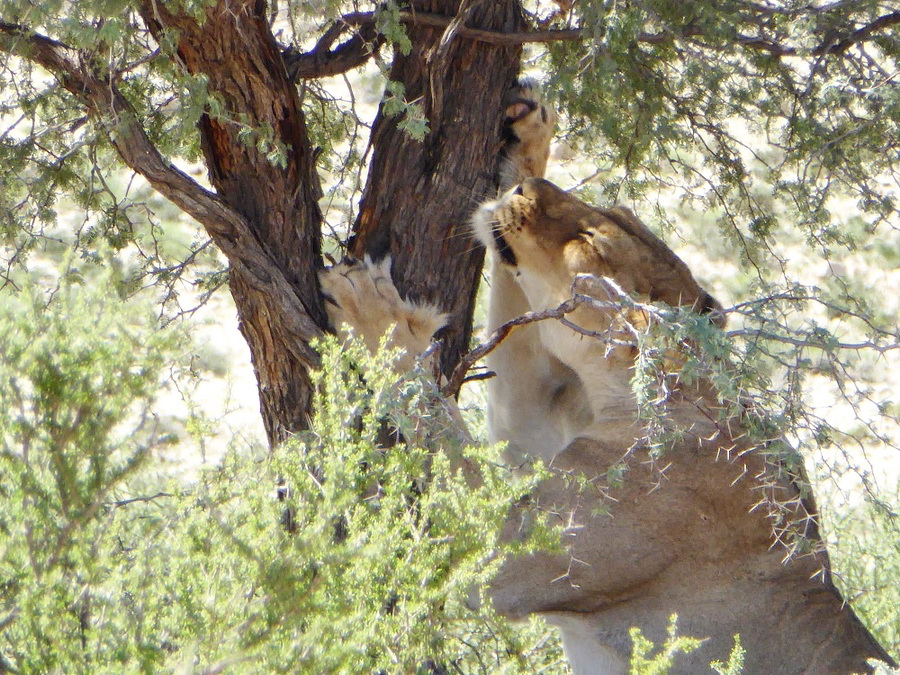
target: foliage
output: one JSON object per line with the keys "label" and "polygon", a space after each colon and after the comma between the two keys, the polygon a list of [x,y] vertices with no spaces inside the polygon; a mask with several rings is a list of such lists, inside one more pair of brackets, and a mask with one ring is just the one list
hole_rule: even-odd
{"label": "foliage", "polygon": [[[701,646],[703,640],[695,638],[677,635],[677,614],[670,617],[666,640],[660,647],[657,653],[653,654],[655,646],[652,641],[645,637],[639,627],[634,627],[629,631],[633,646],[629,667],[629,675],[664,675],[672,669],[678,654],[689,654]],[[715,660],[709,665],[718,675],[740,675],[743,667],[744,651],[741,645],[740,637],[735,635],[735,645],[726,664]]]}
{"label": "foliage", "polygon": [[644,636],[640,629],[634,626],[630,631],[633,647],[629,668],[630,675],[663,675],[668,672],[674,664],[674,657],[681,653],[687,654],[696,650],[701,644],[701,640],[677,635],[677,617],[672,615],[669,622],[668,635],[658,654],[653,654],[654,644]]}
{"label": "foliage", "polygon": [[[584,0],[561,12],[558,3],[526,2],[544,28],[579,28],[583,39],[553,41],[532,54],[550,80],[548,88],[565,111],[569,134],[605,171],[593,181],[605,201],[647,199],[661,183],[677,190],[678,198],[697,211],[711,211],[745,263],[767,278],[782,228],[798,232],[826,254],[861,242],[844,227],[848,208],[863,215],[867,234],[896,228],[898,201],[890,179],[897,172],[898,100],[893,80],[900,48],[889,3],[876,1],[799,7],[787,2],[764,6],[745,1],[679,3]],[[102,71],[113,73],[154,142],[168,158],[195,161],[200,158],[196,122],[205,114],[245,127],[244,138],[283,162],[284,154],[269,129],[256,128],[228,111],[219,94],[208,91],[205,77],[185,74],[173,53],[175,36],[156,45],[143,23],[138,6],[125,0],[92,0],[64,12],[58,4],[3,0],[0,18],[84,51]],[[129,229],[122,219],[133,220],[142,197],[112,199],[102,182],[112,161],[105,139],[59,84],[24,60],[10,56],[0,76],[7,122],[2,144],[6,234],[37,233],[52,219],[60,194],[77,195],[80,204],[108,223],[102,234],[114,241]],[[348,100],[334,97],[330,82],[304,84],[304,109],[314,143],[320,147],[334,185],[351,182],[340,203],[349,205],[362,186],[357,184],[369,112],[352,92]],[[286,45],[301,46],[320,35],[323,25],[359,8],[332,0],[325,2],[288,2],[272,10],[272,25]],[[386,88],[386,111],[402,115],[401,123],[419,138],[429,128],[420,102],[405,100],[401,83],[385,81],[390,62],[374,42],[371,47],[383,75],[373,84]],[[411,49],[400,3],[373,4],[373,28],[401,54]],[[180,3],[183,10],[202,18],[203,3]]]}
{"label": "foliage", "polygon": [[[579,26],[590,39],[552,44],[547,54],[548,69],[578,135],[588,141],[587,149],[614,168],[602,187],[607,196],[620,199],[653,190],[659,179],[681,186],[685,198],[699,209],[715,209],[750,263],[776,236],[781,213],[773,208],[773,198],[791,221],[808,234],[810,241],[826,248],[844,239],[836,195],[853,195],[872,226],[896,216],[897,199],[891,188],[875,178],[897,173],[897,138],[898,101],[892,81],[900,51],[889,3],[875,2],[800,7],[790,3],[758,4],[743,1],[679,3],[663,1],[611,3],[597,1],[574,3],[564,23]],[[764,166],[764,175],[754,178],[754,165]],[[759,178],[774,191],[755,189]],[[887,16],[883,31],[873,28]],[[762,149],[750,139],[765,138]]]}
{"label": "foliage", "polygon": [[[698,278],[739,301],[725,308],[730,330],[719,335],[687,314],[666,316],[648,337],[635,383],[651,428],[665,430],[665,396],[677,378],[693,383],[707,377],[726,402],[725,414],[745,416],[744,403],[754,401],[753,436],[794,465],[800,455],[860,475],[866,497],[878,501],[877,475],[858,457],[874,452],[886,465],[900,452],[894,378],[900,353],[900,308],[893,294],[878,293],[879,285],[896,285],[898,277],[879,269],[896,269],[895,251],[899,242],[896,87],[892,84],[900,52],[895,13],[882,2],[801,7],[787,3],[738,3],[574,2],[570,12],[545,14],[551,27],[577,26],[591,39],[555,42],[538,60],[549,74],[548,91],[559,99],[568,123],[567,138],[599,167],[579,184],[589,200],[633,203],[637,212],[678,233],[681,245],[693,246]],[[679,374],[665,361],[669,348],[690,353]],[[829,413],[809,404],[814,398],[820,407],[826,390],[831,397]],[[665,444],[665,434],[657,433],[657,453]]]}
{"label": "foliage", "polygon": [[3,653],[21,672],[70,672],[78,663],[87,668],[90,619],[95,608],[102,611],[111,566],[122,565],[127,546],[114,501],[137,481],[153,450],[168,442],[149,409],[161,386],[161,376],[183,341],[177,332],[156,330],[150,307],[121,302],[109,274],[105,274],[88,289],[65,276],[51,294],[29,283],[19,295],[4,293],[0,313],[0,433],[3,508],[0,523],[2,559]]}
{"label": "foliage", "polygon": [[[512,480],[492,449],[460,446],[443,411],[432,405],[433,390],[415,376],[397,379],[385,352],[372,357],[356,345],[341,349],[333,339],[320,345],[325,368],[316,375],[319,395],[313,429],[269,457],[255,459],[235,452],[193,484],[161,485],[153,467],[156,450],[167,440],[152,431],[152,405],[163,368],[178,358],[184,342],[172,329],[160,331],[139,303],[119,301],[108,279],[90,288],[63,282],[50,299],[35,291],[5,298],[0,315],[0,341],[6,357],[0,366],[0,428],[2,435],[0,510],[0,641],[4,666],[20,673],[212,671],[238,667],[241,672],[412,672],[430,662],[452,664],[465,672],[520,672],[559,660],[540,625],[516,634],[482,601],[480,610],[467,609],[507,554],[555,544],[559,534],[537,520],[527,541],[499,541],[510,504],[530,490],[532,482]],[[388,428],[397,444],[379,444]],[[279,502],[274,489],[279,482],[286,487]]]}
{"label": "foliage", "polygon": [[742,671],[744,659],[746,653],[741,643],[739,635],[735,635],[735,644],[730,655],[727,663],[715,661],[710,664],[712,669],[720,675],[739,675]]}
{"label": "foliage", "polygon": [[[537,29],[578,29],[580,40],[553,40],[529,51],[563,113],[564,136],[586,159],[566,177],[597,202],[625,201],[699,250],[706,267],[699,276],[738,299],[727,310],[731,326],[724,334],[686,314],[668,314],[644,340],[635,382],[660,454],[666,449],[665,396],[676,380],[713,382],[729,415],[754,399],[753,434],[789,463],[812,457],[837,488],[844,474],[856,473],[863,503],[831,518],[832,527],[861,533],[833,550],[844,583],[885,643],[896,647],[896,560],[896,495],[881,489],[866,455],[896,460],[898,408],[890,376],[898,370],[900,309],[890,285],[897,282],[900,98],[896,81],[900,51],[897,11],[885,0],[817,4],[650,0],[555,2],[525,2]],[[267,604],[274,572],[245,555],[248,541],[292,554],[283,564],[315,598],[314,565],[290,539],[262,526],[284,506],[268,501],[266,481],[281,475],[310,488],[318,470],[344,475],[316,436],[298,438],[312,464],[279,454],[257,466],[241,468],[236,460],[203,478],[193,493],[115,505],[142,490],[141,469],[153,447],[167,440],[153,429],[150,405],[172,334],[134,328],[152,324],[121,307],[112,290],[86,301],[77,288],[63,285],[50,302],[26,301],[2,321],[32,321],[33,329],[4,330],[4,470],[9,472],[4,528],[24,535],[5,548],[19,562],[3,600],[10,614],[0,620],[12,649],[36,649],[31,656],[52,671],[64,650],[94,672],[117,654],[121,664],[219,664],[237,657],[247,669],[267,662],[272,644],[299,658],[319,658],[297,614],[283,620]],[[205,117],[241,129],[239,139],[283,170],[288,147],[273,129],[228,109],[223,95],[183,68],[173,30],[152,38],[139,4],[128,0],[90,0],[74,3],[0,0],[0,239],[4,248],[0,279],[5,287],[50,259],[77,257],[109,265],[119,294],[156,284],[165,316],[187,313],[227,281],[227,270],[205,231],[123,169],[100,115],[65,89],[65,76],[40,69],[22,44],[35,34],[78,51],[78,68],[102,73],[132,107],[134,117],[164,158],[201,181],[205,168],[198,125]],[[401,83],[387,81],[391,55],[380,41],[402,54],[412,47],[401,2],[369,4],[377,38],[367,44],[377,67],[347,82],[314,77],[297,86],[325,190],[326,230],[341,249],[364,185],[371,118],[377,101],[416,139],[433,131],[425,100],[408,100]],[[331,429],[374,481],[349,481],[357,492],[384,482],[386,514],[404,515],[401,484],[382,474],[389,467],[413,483],[427,467],[451,491],[462,486],[449,464],[417,444],[407,456],[363,447],[371,415],[359,429]],[[366,7],[337,0],[270,3],[272,33],[283,47],[321,55],[318,41],[338,26],[343,37],[360,24],[337,20]],[[396,614],[379,614],[386,626],[438,606],[435,594],[456,592],[457,579],[429,576],[422,606],[400,598]],[[349,508],[325,481],[315,504],[343,509],[339,517],[378,522],[379,514]],[[472,564],[471,542],[455,541],[427,554]],[[387,398],[418,407],[427,396],[408,381]],[[183,0],[163,4],[203,21],[208,2]],[[432,540],[410,514],[403,536],[384,525],[398,541]],[[412,652],[436,654],[428,637],[405,637]],[[672,346],[688,354],[677,375],[665,360]],[[416,499],[439,515],[450,508],[431,493]],[[335,525],[304,511],[304,503],[293,506],[323,533]],[[147,581],[154,564],[166,570],[160,590]],[[824,392],[836,405],[826,413],[810,403]],[[134,605],[130,584],[149,593],[146,605]],[[88,637],[81,620],[110,622]],[[346,615],[375,611],[375,596]],[[228,606],[245,613],[247,624],[233,624]],[[328,403],[347,420],[352,412],[339,400]],[[352,639],[340,638],[336,654],[352,652]],[[53,342],[81,335],[67,352]],[[30,611],[18,600],[56,605]],[[200,638],[198,625],[215,626],[216,633]],[[352,560],[333,574],[355,574]],[[460,605],[450,602],[443,617],[454,617]],[[392,578],[373,585],[383,595]],[[203,550],[219,557],[196,563]],[[27,527],[48,536],[28,539]],[[809,271],[824,262],[826,275]]]}
{"label": "foliage", "polygon": [[833,563],[840,572],[839,581],[858,612],[865,617],[867,624],[891,653],[896,653],[900,647],[900,622],[896,617],[896,609],[900,604],[900,549],[900,485],[891,490],[878,492],[879,502],[871,499],[852,505],[842,504],[840,508],[832,507],[826,510],[827,519],[835,533],[836,545],[831,547]]}

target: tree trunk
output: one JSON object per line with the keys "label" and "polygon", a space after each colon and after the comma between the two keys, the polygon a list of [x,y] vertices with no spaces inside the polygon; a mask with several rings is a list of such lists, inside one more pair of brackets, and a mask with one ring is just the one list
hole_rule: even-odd
{"label": "tree trunk", "polygon": [[[411,54],[395,56],[390,78],[405,84],[407,100],[423,99],[431,130],[423,142],[417,142],[398,129],[398,121],[379,113],[372,131],[372,162],[351,254],[393,255],[395,281],[403,294],[437,304],[451,316],[440,364],[447,373],[469,347],[474,299],[484,255],[469,236],[467,222],[477,202],[496,191],[503,95],[516,79],[521,47],[488,45],[433,28],[410,26]],[[283,57],[271,34],[262,1],[220,2],[206,8],[206,20],[200,24],[190,16],[173,14],[159,3],[145,2],[141,14],[160,43],[166,29],[178,30],[177,55],[189,73],[206,75],[210,91],[223,98],[229,116],[255,129],[271,129],[288,156],[284,167],[274,165],[254,143],[239,140],[240,125],[205,115],[198,126],[211,181],[221,199],[246,219],[274,269],[283,274],[313,321],[324,330],[327,324],[318,287],[322,217],[317,204],[321,192],[297,90],[286,74]],[[314,365],[292,344],[285,317],[271,296],[245,276],[242,267],[231,265],[230,284],[258,380],[262,414],[270,444],[275,445],[308,426],[311,397],[308,369]],[[524,20],[518,0],[463,1],[468,26],[508,31],[522,30]],[[417,0],[414,10],[455,16],[460,9],[460,0]]]}
{"label": "tree trunk", "polygon": [[[449,325],[442,332],[441,370],[447,375],[470,346],[474,302],[483,262],[483,251],[469,235],[468,221],[479,201],[496,194],[498,179],[497,155],[501,144],[502,98],[518,77],[521,46],[495,46],[458,36],[442,45],[442,29],[408,25],[407,30],[413,45],[410,55],[395,54],[390,79],[404,83],[407,101],[423,100],[431,131],[421,143],[398,128],[399,119],[386,117],[379,109],[371,135],[372,161],[350,251],[356,258],[368,254],[377,259],[389,253],[393,260],[393,279],[402,293],[412,299],[432,302],[450,315]],[[461,3],[472,8],[466,26],[503,31],[521,31],[526,23],[518,0]],[[454,16],[460,11],[460,0],[414,0],[411,10]]]}
{"label": "tree trunk", "polygon": [[[200,123],[201,142],[211,181],[221,199],[247,219],[261,245],[295,291],[311,319],[323,329],[327,324],[318,289],[317,271],[321,265],[320,246],[322,217],[318,206],[321,190],[296,87],[287,77],[281,52],[270,32],[263,2],[233,0],[208,6],[203,24],[188,16],[171,14],[161,3],[146,2],[141,15],[160,42],[164,28],[179,30],[178,55],[189,73],[207,75],[210,91],[222,97],[229,115],[253,128],[274,130],[274,140],[286,149],[285,167],[274,165],[254,143],[238,140],[239,124],[204,116]],[[270,444],[276,445],[292,433],[307,427],[311,398],[308,369],[312,364],[297,356],[281,315],[272,299],[247,280],[239,267],[231,266],[230,285],[240,319],[240,328],[249,345],[259,388],[262,415]]]}

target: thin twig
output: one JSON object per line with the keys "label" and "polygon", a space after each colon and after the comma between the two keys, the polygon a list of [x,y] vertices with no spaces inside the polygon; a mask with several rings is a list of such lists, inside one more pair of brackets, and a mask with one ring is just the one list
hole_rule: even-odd
{"label": "thin twig", "polygon": [[174,493],[159,492],[153,495],[149,496],[136,497],[110,502],[104,505],[118,508],[139,502],[149,502],[161,497],[174,497]]}
{"label": "thin twig", "polygon": [[659,308],[636,302],[629,295],[610,279],[593,277],[589,275],[578,275],[572,287],[579,286],[589,280],[593,284],[600,284],[605,292],[617,300],[605,301],[573,290],[573,296],[556,307],[536,312],[530,312],[506,322],[495,330],[484,343],[480,344],[461,358],[447,382],[441,389],[442,396],[455,397],[466,378],[468,371],[480,360],[491,352],[515,329],[521,326],[550,319],[562,320],[569,328],[585,336],[598,339],[610,344],[633,344],[617,340],[607,333],[600,333],[583,328],[565,319],[566,315],[584,306],[603,311],[619,311],[624,308],[639,310],[656,317],[662,317],[663,313]]}
{"label": "thin twig", "polygon": [[741,329],[726,332],[727,337],[752,337],[799,347],[822,349],[836,349],[854,351],[872,350],[883,354],[889,351],[900,349],[900,344],[878,344],[874,342],[847,343],[825,339],[816,340],[815,337],[803,338],[798,338],[752,329]]}

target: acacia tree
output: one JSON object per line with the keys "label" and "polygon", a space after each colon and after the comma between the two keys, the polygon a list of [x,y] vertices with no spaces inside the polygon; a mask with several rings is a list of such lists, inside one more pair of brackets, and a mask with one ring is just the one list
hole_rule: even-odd
{"label": "acacia tree", "polygon": [[[3,132],[0,136],[0,221],[6,256],[3,286],[14,287],[17,268],[29,269],[40,253],[63,248],[104,263],[106,249],[131,251],[142,264],[119,279],[122,292],[157,283],[167,315],[180,311],[178,290],[185,280],[209,294],[228,282],[257,374],[263,419],[272,445],[307,426],[313,397],[310,373],[320,362],[309,342],[328,329],[316,275],[325,254],[392,255],[394,279],[403,294],[435,303],[450,315],[440,365],[448,373],[468,346],[483,253],[468,238],[466,222],[476,203],[496,190],[505,94],[520,72],[523,54],[544,73],[546,91],[561,108],[568,140],[601,168],[581,186],[600,202],[631,201],[654,225],[676,225],[673,214],[684,205],[688,220],[713,219],[746,276],[750,298],[728,309],[737,320],[730,336],[741,381],[718,380],[735,400],[754,388],[777,414],[776,427],[753,430],[763,439],[800,420],[810,444],[872,441],[897,449],[889,430],[898,413],[887,396],[868,389],[846,356],[871,354],[894,365],[899,350],[897,305],[888,293],[869,308],[866,288],[838,273],[828,289],[798,284],[780,241],[791,236],[825,259],[854,247],[890,266],[897,266],[900,103],[897,85],[900,13],[888,1],[866,0],[814,5],[787,2],[626,0],[622,1],[421,0],[365,6],[333,0],[265,4],[243,0],[100,0],[41,2],[0,0],[0,34]],[[861,428],[850,434],[798,407],[805,373],[828,374],[857,411]],[[371,126],[357,103],[375,79],[384,92]],[[871,547],[897,541],[896,518],[878,520]],[[200,224],[194,241],[178,241],[178,210]],[[346,94],[334,94],[344,72],[370,68]],[[280,597],[286,575],[279,562],[263,575]],[[118,178],[124,167],[177,207],[174,211],[137,182]],[[787,373],[779,392],[760,365],[773,364]],[[841,318],[843,336],[806,317]],[[317,518],[329,536],[335,520],[326,512]],[[61,214],[73,204],[82,211],[79,222]],[[279,556],[305,566],[309,553]],[[676,196],[667,203],[654,199],[663,188]],[[45,596],[46,580],[37,579],[35,597]],[[268,526],[278,515],[267,511],[258,517]],[[881,607],[885,615],[897,611],[889,599]],[[213,248],[228,262],[219,270]]]}
{"label": "acacia tree", "polygon": [[[117,0],[40,3],[3,0],[0,31],[4,62],[3,227],[11,266],[24,265],[56,219],[54,204],[68,194],[90,214],[69,242],[87,253],[98,239],[141,247],[146,263],[140,279],[172,284],[211,243],[228,259],[227,277],[257,374],[263,419],[272,445],[308,424],[311,370],[318,361],[308,342],[328,328],[316,275],[322,264],[324,176],[330,193],[343,189],[355,200],[355,185],[340,181],[369,165],[346,248],[355,257],[393,255],[393,276],[402,293],[438,304],[452,317],[443,337],[442,368],[448,373],[468,346],[483,254],[464,233],[473,205],[496,190],[504,95],[518,75],[524,45],[533,43],[574,138],[586,140],[596,160],[611,167],[597,185],[604,200],[638,199],[661,183],[675,184],[683,198],[717,212],[737,254],[768,283],[782,216],[824,253],[854,241],[833,209],[836,196],[854,197],[868,235],[896,228],[900,104],[896,84],[900,14],[883,1],[841,2],[818,6],[747,2],[564,2],[529,4],[514,0],[414,0],[402,7],[392,0],[367,8],[337,1],[272,3],[222,0],[172,2]],[[109,187],[110,170],[123,164],[201,225],[204,233],[180,260],[164,252],[165,226],[149,211],[143,193]],[[343,74],[372,60],[388,84],[371,128],[329,93],[321,78]],[[897,338],[850,297],[841,310],[867,320],[871,345],[883,350]],[[177,167],[184,160],[201,162],[210,187]],[[742,140],[746,128],[771,142],[765,153]],[[806,299],[806,289],[774,293],[788,304]],[[221,282],[222,274],[203,279],[211,289]],[[780,344],[805,341],[782,333]],[[362,132],[368,132],[368,149],[361,154]]]}

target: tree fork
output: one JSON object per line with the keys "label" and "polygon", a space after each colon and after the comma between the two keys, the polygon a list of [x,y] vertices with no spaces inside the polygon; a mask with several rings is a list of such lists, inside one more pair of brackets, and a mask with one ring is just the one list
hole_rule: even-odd
{"label": "tree fork", "polygon": [[430,129],[424,141],[416,141],[398,127],[399,120],[378,112],[371,134],[372,161],[349,251],[355,257],[392,255],[394,280],[403,295],[436,304],[451,317],[442,334],[441,372],[449,375],[470,344],[474,302],[483,262],[483,250],[469,237],[468,220],[477,203],[496,194],[503,96],[517,79],[522,45],[494,45],[471,39],[457,32],[464,26],[507,32],[521,31],[527,23],[518,0],[484,2],[460,0],[414,0],[410,10],[450,17],[447,28],[418,25],[406,26],[413,47],[408,55],[395,54],[389,78],[404,84],[407,101],[422,100]]}
{"label": "tree fork", "polygon": [[[41,63],[58,74],[66,88],[88,105],[127,164],[204,225],[230,263],[230,284],[258,379],[263,420],[272,446],[307,426],[312,394],[307,370],[317,361],[307,342],[327,327],[318,286],[322,216],[316,203],[321,193],[298,94],[288,75],[281,52],[268,27],[263,4],[247,1],[226,4],[222,1],[207,7],[203,23],[149,1],[141,6],[142,17],[160,45],[174,34],[178,59],[188,73],[204,75],[235,121],[204,116],[199,125],[202,146],[215,196],[166,163],[137,124],[124,135],[120,113],[131,109],[112,82],[81,67],[77,51],[8,23],[0,28],[13,41],[3,46]],[[470,343],[472,312],[484,253],[469,237],[467,221],[477,203],[496,192],[503,96],[517,78],[520,45],[493,45],[467,38],[462,29],[467,25],[498,31],[519,31],[526,23],[518,1],[418,0],[415,9],[449,17],[448,27],[411,26],[412,53],[395,57],[390,77],[405,84],[407,99],[422,98],[431,128],[424,142],[415,141],[398,128],[397,121],[378,113],[371,138],[372,164],[351,249],[355,256],[393,254],[395,281],[403,294],[435,303],[452,315],[442,354],[442,370],[449,374]],[[272,164],[254,143],[246,144],[237,137],[243,127],[273,131],[273,140],[286,152],[284,166]]]}

